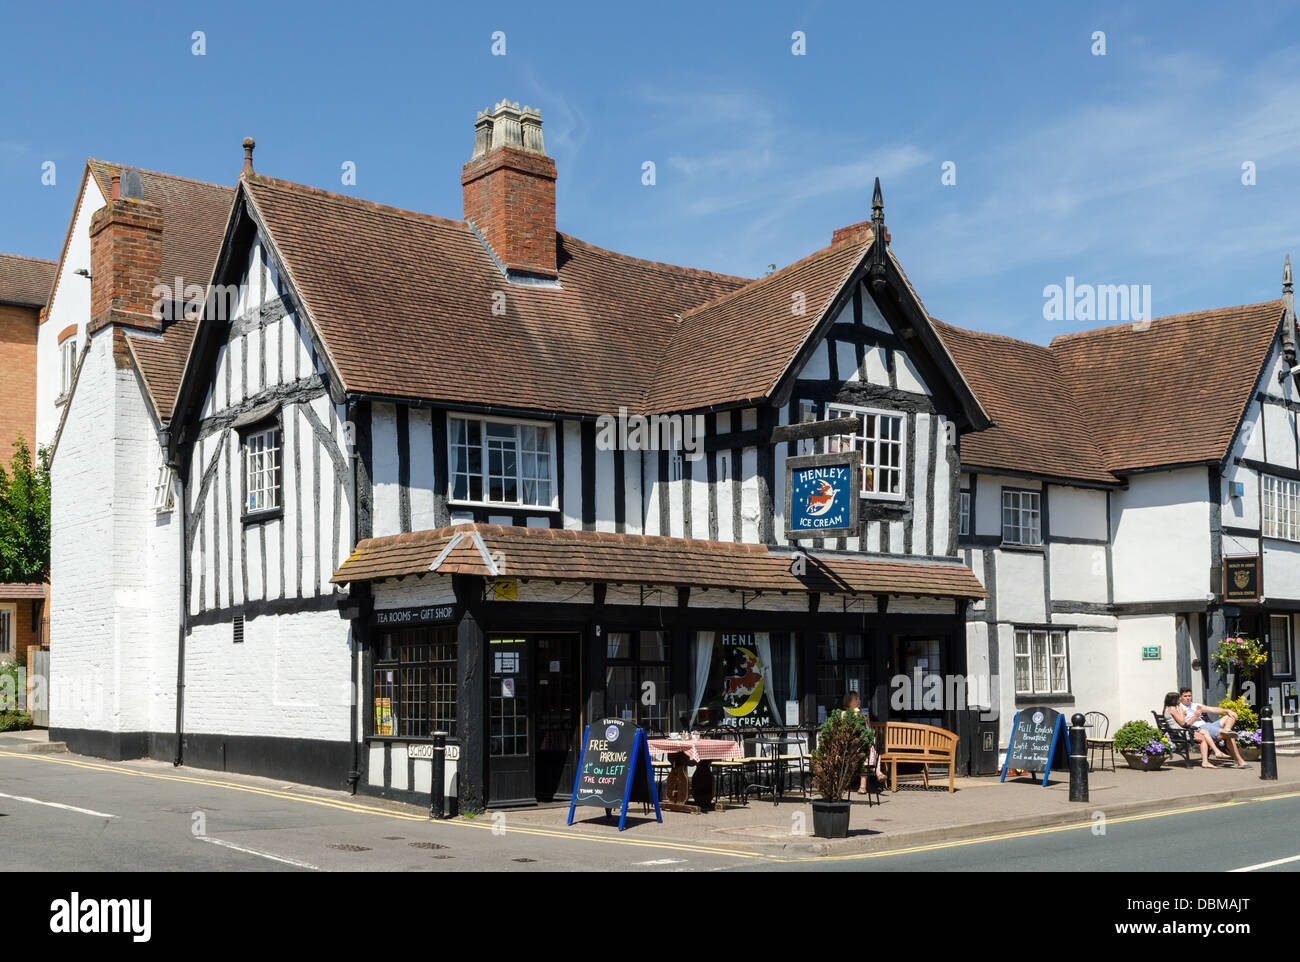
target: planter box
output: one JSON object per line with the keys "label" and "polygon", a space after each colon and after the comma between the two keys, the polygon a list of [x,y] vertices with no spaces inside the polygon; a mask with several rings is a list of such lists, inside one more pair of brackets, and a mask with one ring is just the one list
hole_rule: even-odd
{"label": "planter box", "polygon": [[1249,761],[1260,761],[1262,753],[1262,746],[1257,746],[1239,745],[1239,750],[1244,760]]}
{"label": "planter box", "polygon": [[811,802],[813,810],[813,833],[815,837],[830,838],[846,838],[848,833],[851,803],[847,801],[831,802],[815,800]]}
{"label": "planter box", "polygon": [[1161,754],[1153,756],[1124,752],[1123,755],[1129,767],[1136,770],[1153,771],[1160,769],[1165,761],[1165,756]]}

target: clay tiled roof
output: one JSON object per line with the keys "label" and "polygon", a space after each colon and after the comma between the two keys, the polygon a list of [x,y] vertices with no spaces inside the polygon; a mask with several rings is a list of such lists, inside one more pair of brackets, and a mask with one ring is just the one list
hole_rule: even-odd
{"label": "clay tiled roof", "polygon": [[673,411],[759,399],[769,395],[794,353],[801,346],[870,248],[871,236],[867,230],[865,240],[828,247],[762,279],[685,314],[669,342],[647,398],[648,411]]}
{"label": "clay tiled roof", "polygon": [[786,591],[982,598],[986,595],[971,571],[962,564],[918,563],[826,555],[809,556],[806,574],[795,576],[791,571],[791,554],[770,553],[766,546],[558,529],[467,524],[362,541],[332,579],[333,583],[350,583],[428,573],[436,560],[438,573],[495,577],[502,574],[491,565],[494,555],[503,558],[508,577],[639,585],[682,586],[776,592]]}
{"label": "clay tiled roof", "polygon": [[[180,277],[182,288],[193,285],[205,288],[209,284],[234,197],[234,189],[136,168],[141,175],[143,198],[159,207],[163,218],[161,283],[173,288]],[[128,343],[159,420],[165,423],[170,419],[196,326],[192,320],[182,320],[166,325],[161,340],[130,336]],[[121,165],[90,159],[87,164],[105,198],[110,196],[112,175],[126,169]]]}
{"label": "clay tiled roof", "polygon": [[1048,348],[998,335],[968,331],[935,321],[935,328],[995,425],[985,430],[964,435],[960,441],[962,466],[1008,470],[1075,480],[1118,482],[1106,469],[1088,420],[1075,398],[1073,386],[1062,373],[1059,358]]}
{"label": "clay tiled roof", "polygon": [[1164,465],[1222,460],[1227,454],[1229,445],[1249,401],[1281,321],[1283,309],[1281,299],[1257,304],[1191,313],[1155,319],[1147,326],[1128,324],[1054,338],[1051,347],[1101,447],[1105,465],[1112,473]]}
{"label": "clay tiled roof", "polygon": [[1164,466],[1219,461],[1224,457],[1251,396],[1282,318],[1283,303],[1278,301],[1157,318],[1146,324],[1133,323],[1056,337],[1048,348],[996,335],[967,331],[937,322],[936,327],[997,426],[962,438],[962,465],[1019,471],[1078,480],[1115,481],[1122,473]]}
{"label": "clay tiled roof", "polygon": [[0,583],[0,599],[6,600],[29,599],[45,599],[46,586],[42,584],[8,583]]}
{"label": "clay tiled roof", "polygon": [[[135,168],[142,175],[143,199],[159,206],[163,219],[161,282],[173,286],[177,277],[183,278],[183,286],[195,284],[206,288],[210,280],[234,197],[232,188]],[[89,158],[87,163],[104,197],[110,197],[112,175],[128,168],[120,165]]]}
{"label": "clay tiled roof", "polygon": [[173,322],[165,329],[162,338],[148,338],[128,335],[127,343],[160,422],[168,422],[173,411],[196,326],[196,319],[188,318]]}
{"label": "clay tiled roof", "polygon": [[508,284],[469,225],[254,175],[245,180],[256,211],[285,262],[287,273],[320,329],[327,352],[349,392],[574,413],[615,412],[621,404],[639,411],[650,380],[682,313],[746,284],[745,279],[646,261],[610,252],[558,234],[559,290]]}
{"label": "clay tiled roof", "polygon": [[47,305],[54,279],[56,262],[8,254],[0,254],[0,303],[40,308]]}

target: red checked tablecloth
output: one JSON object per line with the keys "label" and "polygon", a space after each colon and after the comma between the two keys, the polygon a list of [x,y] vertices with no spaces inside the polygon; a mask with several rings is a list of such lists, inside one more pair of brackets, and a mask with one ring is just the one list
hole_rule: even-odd
{"label": "red checked tablecloth", "polygon": [[647,742],[650,753],[684,753],[692,762],[738,759],[743,757],[740,745],[734,741],[706,739],[651,739]]}

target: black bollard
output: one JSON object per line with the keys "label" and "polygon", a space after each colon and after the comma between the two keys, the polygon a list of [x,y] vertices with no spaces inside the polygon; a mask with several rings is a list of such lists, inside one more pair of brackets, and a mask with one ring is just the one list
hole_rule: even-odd
{"label": "black bollard", "polygon": [[430,818],[444,820],[445,746],[446,732],[438,731],[433,733],[433,746]]}
{"label": "black bollard", "polygon": [[1070,778],[1069,801],[1074,802],[1089,802],[1088,775],[1086,747],[1087,732],[1085,716],[1076,712],[1071,718],[1069,768]]}
{"label": "black bollard", "polygon": [[1273,713],[1270,705],[1264,705],[1259,713],[1260,723],[1261,754],[1260,775],[1261,780],[1278,780],[1278,775],[1273,723]]}

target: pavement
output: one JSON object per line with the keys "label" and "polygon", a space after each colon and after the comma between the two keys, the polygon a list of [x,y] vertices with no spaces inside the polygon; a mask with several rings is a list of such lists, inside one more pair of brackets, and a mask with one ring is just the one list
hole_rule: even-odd
{"label": "pavement", "polygon": [[[1180,761],[1154,772],[1120,769],[1089,773],[1089,802],[1070,802],[1066,773],[1054,773],[1046,787],[1025,777],[1001,783],[997,777],[959,778],[951,795],[945,779],[932,779],[929,791],[918,783],[901,785],[897,793],[884,792],[874,805],[854,794],[848,839],[814,839],[811,804],[796,794],[773,805],[770,799],[752,798],[747,806],[727,804],[720,810],[699,815],[665,811],[660,825],[636,803],[630,809],[625,833],[617,832],[617,814],[607,821],[601,808],[578,807],[574,825],[567,827],[568,804],[487,813],[440,823],[429,822],[425,808],[387,800],[254,777],[190,768],[174,769],[170,764],[146,759],[114,762],[63,753],[41,731],[0,734],[0,757],[38,754],[76,766],[55,765],[61,774],[80,770],[85,778],[100,780],[107,775],[143,775],[185,791],[252,792],[286,801],[302,802],[318,811],[329,808],[425,825],[490,829],[519,838],[602,841],[731,858],[812,859],[894,851],[956,840],[1003,838],[1055,826],[1092,827],[1149,813],[1192,812],[1234,801],[1300,795],[1300,758],[1278,758],[1278,780],[1261,781],[1259,763],[1247,770],[1184,768]],[[48,794],[48,798],[93,808],[93,782],[68,793]],[[30,790],[7,789],[14,797],[25,794],[40,797],[48,783],[32,781]],[[21,772],[35,778],[38,771],[24,767]]]}
{"label": "pavement", "polygon": [[[797,856],[826,856],[896,849],[950,840],[998,835],[1045,827],[1111,820],[1139,814],[1187,809],[1237,800],[1300,793],[1300,758],[1278,758],[1278,780],[1261,781],[1258,761],[1250,769],[1222,768],[1213,771],[1183,767],[1181,761],[1153,772],[1130,770],[1121,763],[1117,769],[1089,773],[1089,802],[1070,802],[1068,774],[1054,771],[1046,787],[1028,777],[1001,782],[997,776],[956,778],[954,793],[947,792],[947,779],[932,776],[928,791],[919,783],[902,783],[897,793],[883,792],[878,805],[853,795],[848,839],[836,840],[813,838],[811,805],[796,794],[774,806],[769,799],[751,799],[748,805],[698,815],[664,812],[662,826],[644,817],[638,804],[629,813],[628,824],[639,832],[654,833],[685,842],[741,845],[759,852]],[[551,827],[565,824],[568,806],[510,812],[511,823]],[[605,825],[603,810],[579,807],[576,819],[591,827]]]}

